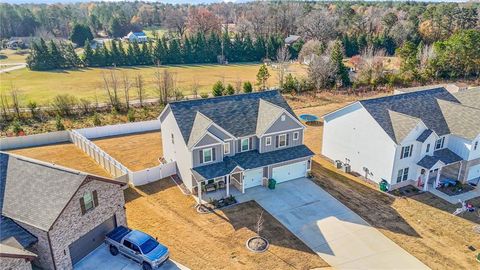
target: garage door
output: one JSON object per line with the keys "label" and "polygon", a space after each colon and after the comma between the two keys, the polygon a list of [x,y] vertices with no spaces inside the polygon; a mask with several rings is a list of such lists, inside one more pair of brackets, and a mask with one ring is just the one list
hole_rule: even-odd
{"label": "garage door", "polygon": [[304,162],[300,162],[287,165],[279,167],[273,168],[272,173],[272,178],[278,182],[276,183],[279,183],[298,178],[304,177],[306,176],[307,166],[307,161],[302,161]]}
{"label": "garage door", "polygon": [[263,168],[258,168],[260,169],[256,169],[245,171],[244,174],[244,185],[245,189],[248,188],[261,185],[262,184],[263,174]]}
{"label": "garage door", "polygon": [[111,231],[116,227],[116,223],[115,216],[113,216],[107,220],[83,236],[74,242],[69,246],[71,260],[73,265],[79,261],[84,257],[103,243],[106,234]]}
{"label": "garage door", "polygon": [[472,180],[480,177],[480,164],[473,166],[469,168],[468,173],[467,180]]}

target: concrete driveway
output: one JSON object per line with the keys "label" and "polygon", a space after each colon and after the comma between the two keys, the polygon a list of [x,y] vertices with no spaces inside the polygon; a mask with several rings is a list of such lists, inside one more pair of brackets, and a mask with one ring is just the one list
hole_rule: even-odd
{"label": "concrete driveway", "polygon": [[[89,270],[93,269],[104,270],[140,270],[142,269],[141,265],[132,260],[131,260],[124,256],[120,255],[114,256],[109,253],[107,246],[103,244],[88,255],[76,264],[75,263],[74,270]],[[166,262],[159,268],[162,270],[188,270],[190,269],[170,259]]]}
{"label": "concrete driveway", "polygon": [[323,259],[333,267],[337,269],[429,269],[423,263],[404,250],[366,222],[360,217],[310,180],[302,178],[277,185],[276,190],[269,190],[262,186],[249,189],[242,195],[235,198],[240,201],[255,200]]}

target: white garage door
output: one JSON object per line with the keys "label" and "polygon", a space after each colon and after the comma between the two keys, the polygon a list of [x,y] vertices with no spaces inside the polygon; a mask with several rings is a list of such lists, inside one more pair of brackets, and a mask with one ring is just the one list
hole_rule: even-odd
{"label": "white garage door", "polygon": [[287,165],[275,168],[273,168],[272,173],[272,178],[278,182],[276,183],[279,183],[298,178],[304,177],[306,176],[307,166],[307,161],[302,161],[304,162],[300,162]]}
{"label": "white garage door", "polygon": [[256,169],[245,171],[244,174],[244,185],[245,189],[248,188],[261,185],[262,184],[263,172],[263,168],[258,168],[260,169]]}
{"label": "white garage door", "polygon": [[467,180],[472,180],[480,177],[480,164],[473,166],[469,168],[468,173]]}

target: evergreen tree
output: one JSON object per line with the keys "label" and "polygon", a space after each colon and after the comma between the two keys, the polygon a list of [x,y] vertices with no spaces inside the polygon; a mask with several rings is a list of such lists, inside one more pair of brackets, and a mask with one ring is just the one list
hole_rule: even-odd
{"label": "evergreen tree", "polygon": [[253,92],[253,89],[252,84],[248,81],[244,83],[243,86],[243,92],[245,93],[249,93]]}
{"label": "evergreen tree", "polygon": [[266,88],[266,83],[268,79],[270,76],[267,66],[264,64],[262,64],[256,76],[257,78],[257,84],[262,88],[260,89],[265,90]]}
{"label": "evergreen tree", "polygon": [[119,40],[118,43],[118,47],[119,55],[120,65],[125,66],[123,65],[128,65],[128,61],[125,49],[124,48],[122,40]]}
{"label": "evergreen tree", "polygon": [[[155,46],[153,50],[152,56],[153,60],[153,64],[158,65],[156,64],[161,64],[163,60],[165,57],[165,49],[163,45],[164,44],[162,40],[157,38]],[[129,48],[130,50],[130,47]]]}
{"label": "evergreen tree", "polygon": [[177,64],[181,63],[182,58],[179,41],[176,39],[174,39],[170,41],[169,46],[167,59],[169,64]]}
{"label": "evergreen tree", "polygon": [[133,55],[132,55],[135,60],[134,59],[135,65],[136,65],[140,64],[141,56],[141,50],[137,42],[135,41],[134,41],[132,46],[133,50]]}
{"label": "evergreen tree", "polygon": [[93,40],[93,35],[90,30],[90,28],[86,25],[79,24],[75,24],[72,30],[71,37],[70,35],[70,40],[79,46],[82,47],[84,46],[86,41],[89,40]]}
{"label": "evergreen tree", "polygon": [[51,39],[49,46],[50,56],[50,60],[52,64],[52,68],[57,69],[63,68],[65,65],[65,59],[62,53],[59,49],[56,43],[52,40]]}
{"label": "evergreen tree", "polygon": [[116,66],[120,66],[122,63],[122,56],[117,46],[117,42],[113,40],[112,39],[110,53],[112,64]]}
{"label": "evergreen tree", "polygon": [[147,43],[143,43],[142,46],[141,50],[139,63],[143,65],[150,65],[152,64],[150,55],[150,51],[148,47]]}
{"label": "evergreen tree", "polygon": [[225,95],[231,95],[235,94],[235,90],[233,86],[230,84],[229,83],[225,89]]}
{"label": "evergreen tree", "polygon": [[225,90],[223,83],[221,81],[217,81],[213,86],[212,91],[213,96],[222,96]]}
{"label": "evergreen tree", "polygon": [[133,66],[131,65],[136,65],[138,64],[137,61],[133,47],[132,43],[129,43],[126,54],[127,60],[126,59],[127,65]]}
{"label": "evergreen tree", "polygon": [[190,42],[190,38],[187,36],[184,41],[184,45],[182,49],[182,58],[184,63],[193,63],[193,58],[194,60],[193,54],[193,50],[192,46]]}
{"label": "evergreen tree", "polygon": [[88,41],[85,43],[84,52],[82,56],[83,65],[86,67],[87,67],[91,66],[94,60],[94,52],[91,47],[89,41]]}
{"label": "evergreen tree", "polygon": [[330,58],[336,69],[336,80],[337,84],[339,83],[344,87],[345,87],[349,86],[351,82],[349,77],[348,70],[343,63],[343,50],[342,45],[340,41],[336,41],[333,46]]}
{"label": "evergreen tree", "polygon": [[110,35],[114,37],[114,38],[118,38],[123,36],[123,28],[119,19],[120,18],[114,17],[111,22],[110,24],[109,31]]}
{"label": "evergreen tree", "polygon": [[72,68],[80,67],[82,64],[82,62],[80,58],[75,51],[72,44],[63,45],[65,44],[62,45],[62,50],[63,52],[66,64],[64,65],[67,67],[74,67]]}

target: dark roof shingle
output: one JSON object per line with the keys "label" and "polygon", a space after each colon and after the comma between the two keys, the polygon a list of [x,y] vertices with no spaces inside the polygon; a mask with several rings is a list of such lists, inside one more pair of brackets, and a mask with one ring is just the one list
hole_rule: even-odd
{"label": "dark roof shingle", "polygon": [[430,169],[439,161],[443,162],[446,165],[461,161],[463,159],[448,148],[444,148],[436,151],[434,151],[433,156],[427,155],[422,158],[417,164],[418,165],[424,168],[429,169]]}

